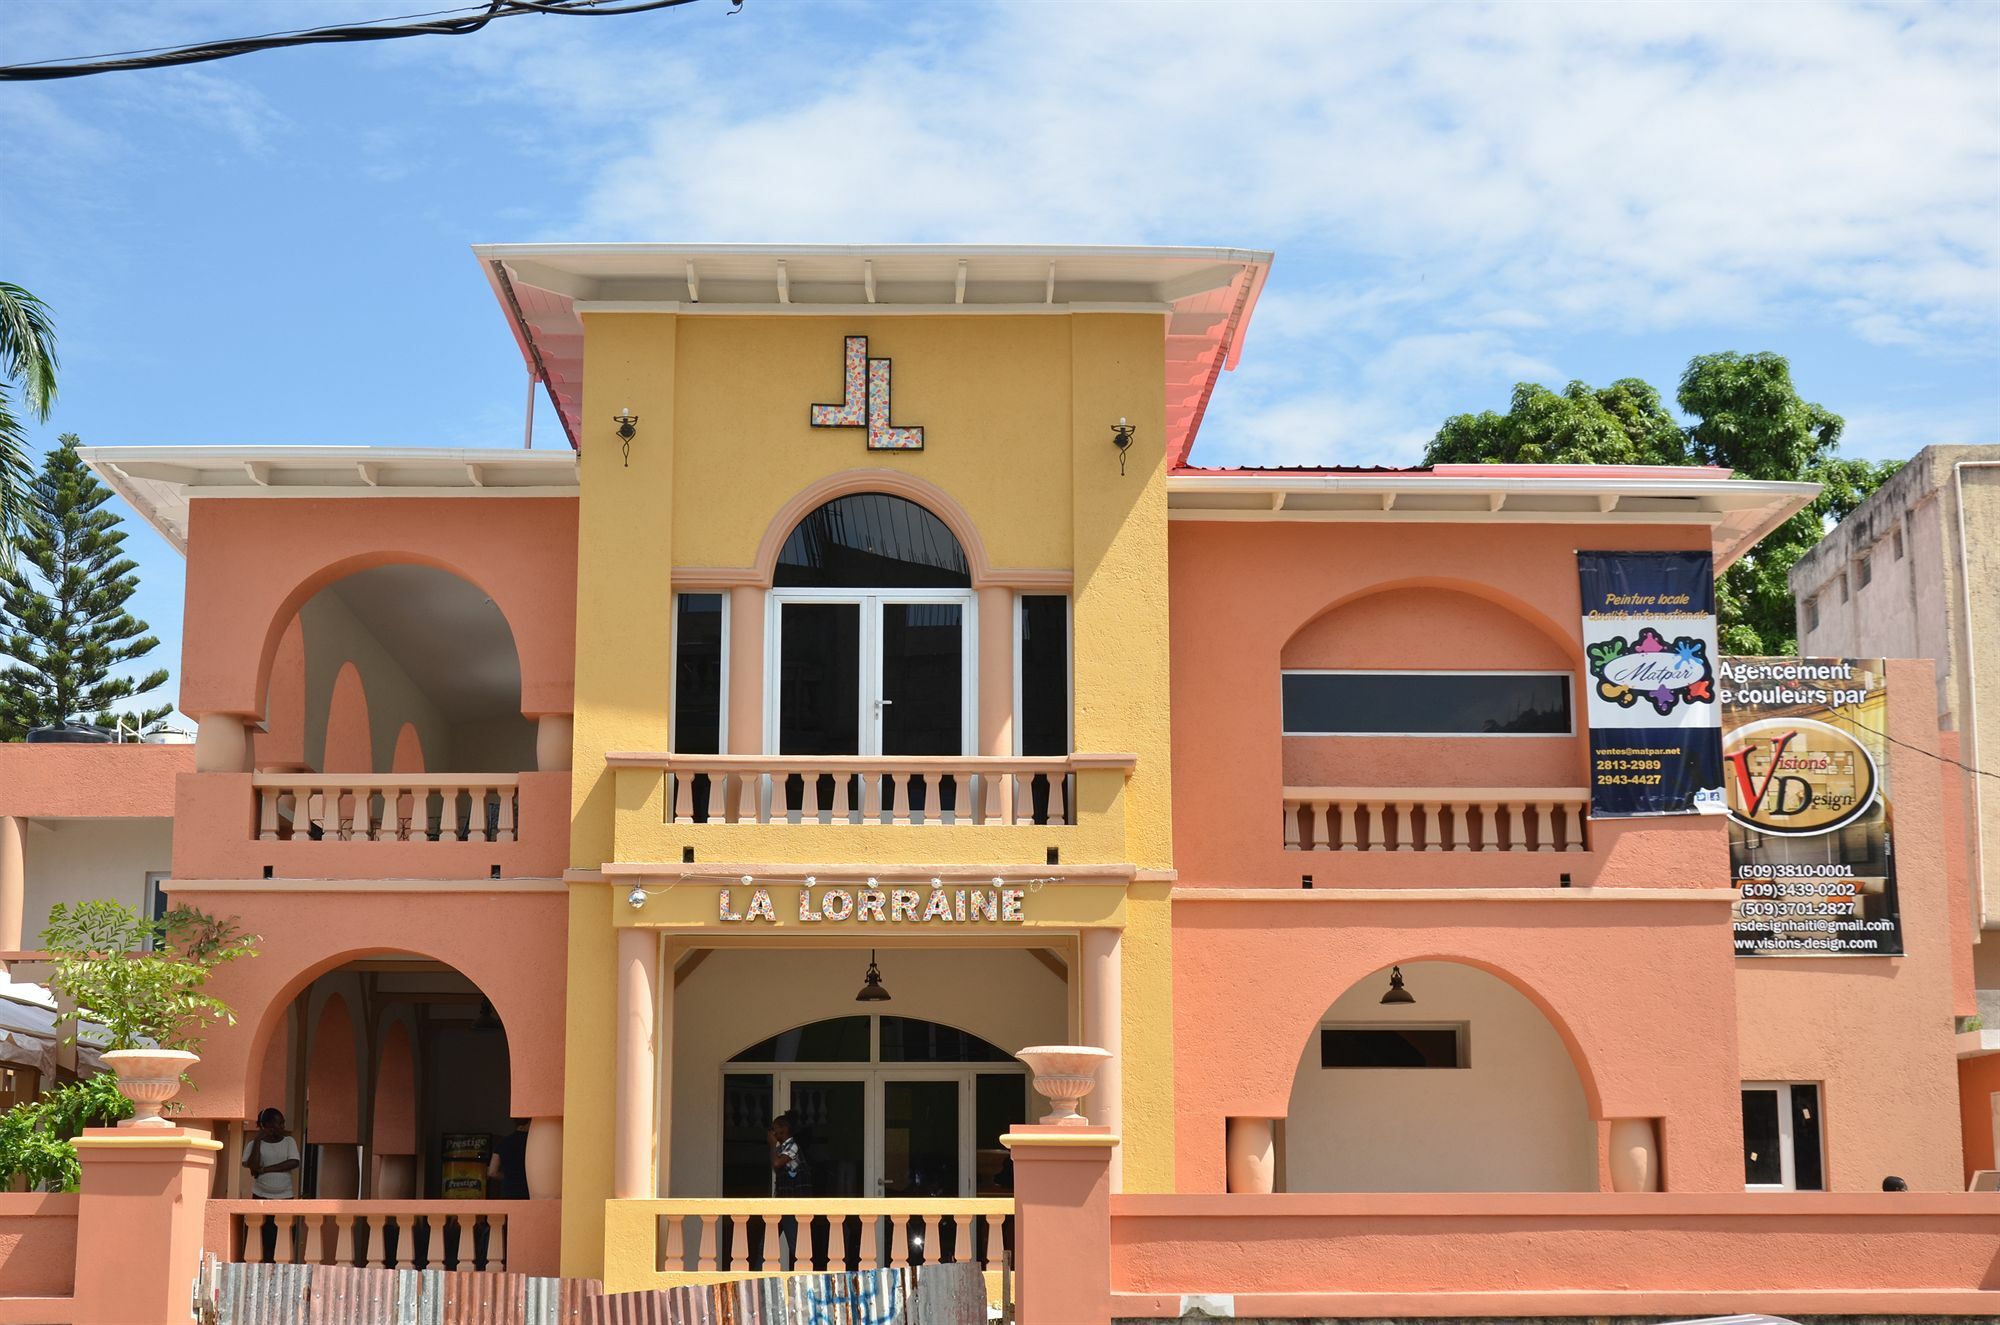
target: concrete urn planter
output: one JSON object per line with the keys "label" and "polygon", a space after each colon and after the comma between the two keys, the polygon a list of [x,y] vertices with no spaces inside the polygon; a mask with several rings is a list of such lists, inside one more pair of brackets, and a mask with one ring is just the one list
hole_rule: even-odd
{"label": "concrete urn planter", "polygon": [[1077,1105],[1094,1087],[1098,1070],[1112,1055],[1105,1049],[1087,1046],[1035,1046],[1020,1050],[1016,1056],[1032,1069],[1035,1089],[1049,1100],[1053,1110],[1039,1120],[1041,1125],[1087,1126],[1089,1121],[1078,1112]]}
{"label": "concrete urn planter", "polygon": [[118,1092],[133,1103],[136,1112],[132,1118],[121,1122],[120,1127],[165,1128],[176,1125],[161,1115],[162,1107],[177,1094],[182,1084],[181,1075],[199,1061],[199,1056],[189,1051],[154,1049],[107,1050],[101,1057],[116,1076]]}

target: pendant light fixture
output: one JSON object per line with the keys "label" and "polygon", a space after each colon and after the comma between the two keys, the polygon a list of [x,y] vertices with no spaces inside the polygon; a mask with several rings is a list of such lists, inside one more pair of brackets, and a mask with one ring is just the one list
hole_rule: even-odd
{"label": "pendant light fixture", "polygon": [[1380,1000],[1381,1005],[1415,1004],[1416,1000],[1406,987],[1399,965],[1392,967],[1390,986]]}
{"label": "pendant light fixture", "polygon": [[854,1001],[868,1003],[890,1001],[891,995],[883,986],[876,958],[875,950],[871,949],[870,960],[864,979],[864,983]]}

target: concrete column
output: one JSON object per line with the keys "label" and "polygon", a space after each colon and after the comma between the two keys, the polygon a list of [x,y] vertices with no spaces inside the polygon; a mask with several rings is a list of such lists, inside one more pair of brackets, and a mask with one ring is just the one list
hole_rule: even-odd
{"label": "concrete column", "polygon": [[253,772],[251,737],[246,721],[242,716],[231,714],[209,714],[199,718],[195,748],[195,767],[197,772]]}
{"label": "concrete column", "polygon": [[568,714],[544,714],[537,719],[536,752],[538,771],[569,771],[571,767],[574,727],[573,716]]}
{"label": "concrete column", "polygon": [[654,1196],[656,1139],[659,1134],[656,1105],[659,1084],[656,1021],[659,992],[657,935],[650,929],[628,928],[619,930],[617,950],[616,1074],[613,1199],[646,1199]]}
{"label": "concrete column", "polygon": [[1226,1147],[1227,1192],[1232,1193],[1270,1194],[1275,1188],[1274,1121],[1266,1118],[1232,1117],[1227,1120]]}
{"label": "concrete column", "polygon": [[1067,1325],[1108,1325],[1111,1319],[1110,1236],[1110,1158],[1119,1144],[1117,1136],[1094,1128],[1016,1126],[1001,1138],[1014,1162],[1016,1217],[1014,1252],[1020,1287],[1018,1319],[1027,1322],[1063,1322]]}
{"label": "concrete column", "polygon": [[0,951],[23,951],[25,892],[25,844],[26,820],[15,816],[0,816]]}
{"label": "concrete column", "polygon": [[733,587],[729,592],[728,693],[727,753],[752,755],[765,753],[764,714],[766,591],[759,586]]}
{"label": "concrete column", "polygon": [[[1099,1068],[1094,1089],[1085,1101],[1091,1122],[1117,1135],[1122,1125],[1122,930],[1115,928],[1092,928],[1081,931],[1083,1027],[1082,1043],[1107,1050],[1111,1055]],[[1122,1162],[1117,1148],[1109,1156],[1112,1190],[1122,1190]]]}
{"label": "concrete column", "polygon": [[562,1185],[563,1135],[563,1120],[561,1116],[536,1117],[531,1120],[525,1159],[525,1171],[531,1199],[560,1199]]}
{"label": "concrete column", "polygon": [[988,756],[1007,756],[1014,753],[1013,671],[1014,657],[1014,592],[1008,587],[985,587],[978,590],[978,753]]}
{"label": "concrete column", "polygon": [[74,1314],[64,1317],[80,1325],[127,1325],[188,1320],[191,1287],[200,1268],[207,1201],[220,1142],[180,1128],[134,1131],[113,1128],[86,1130],[74,1143],[83,1170],[77,1208]]}

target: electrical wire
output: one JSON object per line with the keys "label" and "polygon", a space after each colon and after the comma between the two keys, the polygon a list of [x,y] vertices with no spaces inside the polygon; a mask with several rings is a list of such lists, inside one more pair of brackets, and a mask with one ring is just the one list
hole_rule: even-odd
{"label": "electrical wire", "polygon": [[2000,774],[1977,767],[1896,738],[1848,713],[1843,712],[1839,715],[1844,721],[1878,736],[1888,742],[1945,764],[1951,765],[1976,776],[2000,779]]}
{"label": "electrical wire", "polygon": [[[0,82],[45,81],[107,72],[170,67],[213,61],[266,50],[305,45],[385,40],[430,35],[467,35],[481,30],[496,19],[531,14],[582,16],[616,16],[679,7],[695,0],[626,0],[623,4],[602,0],[491,0],[485,5],[433,11],[341,25],[292,30],[172,47],[160,47],[0,66]],[[745,0],[732,0],[730,13],[740,10]]]}

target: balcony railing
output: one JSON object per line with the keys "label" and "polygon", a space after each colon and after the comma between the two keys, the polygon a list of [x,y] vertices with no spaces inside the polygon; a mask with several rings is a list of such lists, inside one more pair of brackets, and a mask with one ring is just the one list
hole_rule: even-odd
{"label": "balcony railing", "polygon": [[660,1285],[687,1281],[698,1275],[857,1271],[970,1261],[978,1264],[992,1282],[1010,1266],[1014,1201],[1005,1197],[957,1199],[833,1199],[823,1198],[630,1200],[612,1202],[607,1208],[607,1237],[636,1251],[650,1231],[653,1252],[648,1266]]}
{"label": "balcony railing", "polygon": [[228,1258],[243,1262],[415,1269],[505,1271],[509,1269],[509,1219],[533,1202],[328,1200],[265,1201],[211,1201],[210,1214],[227,1219]]}
{"label": "balcony railing", "polygon": [[1135,760],[1129,755],[1074,755],[1063,757],[731,756],[725,755],[612,755],[610,761],[623,767],[658,769],[665,775],[665,818],[668,823],[985,826],[1072,825],[1077,822],[1077,773],[1092,769],[1130,770]]}
{"label": "balcony railing", "polygon": [[514,774],[437,774],[359,776],[258,773],[253,776],[259,841],[512,842],[516,840],[518,780]]}
{"label": "balcony railing", "polygon": [[1417,852],[1578,852],[1587,850],[1585,828],[1590,794],[1584,788],[1356,788],[1286,787],[1283,793],[1284,848],[1296,851]]}

